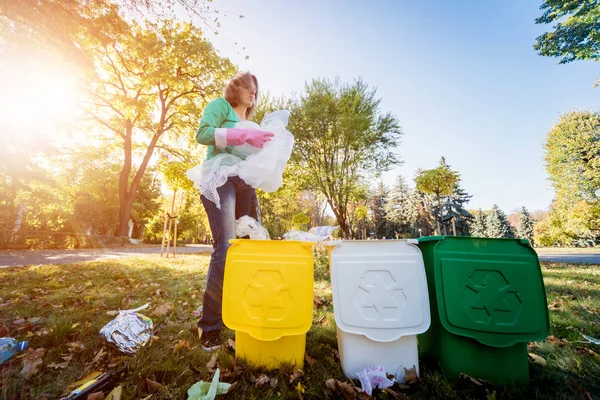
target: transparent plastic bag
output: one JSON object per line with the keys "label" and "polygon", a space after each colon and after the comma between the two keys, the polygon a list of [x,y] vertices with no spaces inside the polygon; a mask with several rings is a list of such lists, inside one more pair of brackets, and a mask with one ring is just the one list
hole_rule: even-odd
{"label": "transparent plastic bag", "polygon": [[284,239],[289,240],[308,241],[313,242],[321,242],[329,238],[334,231],[340,227],[338,226],[320,226],[312,228],[307,232],[296,230],[291,230],[285,233],[283,236]]}
{"label": "transparent plastic bag", "polygon": [[263,227],[253,218],[249,216],[241,216],[236,222],[236,235],[239,237],[243,237],[248,236],[254,240],[269,240],[270,238],[267,230]]}
{"label": "transparent plastic bag", "polygon": [[261,125],[248,121],[238,122],[234,127],[260,129],[274,134],[271,140],[261,149],[257,148],[246,143],[233,149],[232,154],[220,154],[187,171],[186,175],[207,199],[213,202],[220,210],[220,198],[217,191],[231,176],[238,176],[253,188],[259,188],[267,192],[275,192],[282,184],[282,175],[292,152],[294,137],[286,128],[289,117],[289,110],[280,110],[268,114],[264,117]]}

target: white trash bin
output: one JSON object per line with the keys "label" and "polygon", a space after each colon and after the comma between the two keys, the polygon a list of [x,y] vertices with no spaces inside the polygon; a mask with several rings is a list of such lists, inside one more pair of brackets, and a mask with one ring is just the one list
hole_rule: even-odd
{"label": "white trash bin", "polygon": [[357,378],[357,373],[370,366],[383,366],[388,374],[394,374],[399,383],[404,381],[405,369],[415,368],[419,375],[417,335],[426,332],[430,325],[429,298],[425,270],[421,252],[417,246],[417,240],[402,240],[360,241],[343,241],[331,243],[329,255],[331,272],[333,301],[341,365],[345,375],[350,378]]}

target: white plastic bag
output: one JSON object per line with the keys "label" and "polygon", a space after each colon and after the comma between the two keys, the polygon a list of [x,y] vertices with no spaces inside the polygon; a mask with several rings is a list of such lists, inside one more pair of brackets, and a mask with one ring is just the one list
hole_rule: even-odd
{"label": "white plastic bag", "polygon": [[243,237],[248,236],[254,240],[269,240],[270,238],[267,230],[263,227],[253,218],[249,216],[241,216],[236,222],[236,235],[239,237]]}
{"label": "white plastic bag", "polygon": [[283,236],[284,239],[289,240],[308,241],[313,242],[321,242],[329,238],[334,231],[340,227],[338,226],[320,226],[312,228],[307,232],[296,230],[291,230],[285,233]]}
{"label": "white plastic bag", "polygon": [[220,154],[187,171],[186,175],[207,199],[213,202],[220,210],[220,198],[217,191],[231,176],[238,176],[253,188],[259,188],[267,192],[275,192],[282,184],[282,176],[291,154],[294,141],[294,137],[286,128],[289,117],[289,111],[281,110],[267,114],[260,125],[250,121],[240,121],[234,127],[261,129],[275,134],[261,150],[246,143],[235,147],[231,154]]}
{"label": "white plastic bag", "polygon": [[373,389],[378,388],[382,390],[392,386],[394,384],[394,380],[388,379],[384,367],[380,366],[373,366],[364,369],[360,372],[357,372],[357,375],[360,381],[362,388],[368,395],[372,395]]}

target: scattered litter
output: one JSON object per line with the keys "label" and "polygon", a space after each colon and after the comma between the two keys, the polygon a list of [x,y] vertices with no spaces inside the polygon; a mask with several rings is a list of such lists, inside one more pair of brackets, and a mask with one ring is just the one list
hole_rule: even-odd
{"label": "scattered litter", "polygon": [[283,236],[284,239],[289,240],[308,241],[313,242],[321,242],[329,238],[334,231],[340,227],[338,226],[318,226],[311,229],[307,232],[296,230],[291,230],[285,233]]}
{"label": "scattered litter", "polygon": [[239,237],[243,237],[248,236],[254,240],[269,240],[270,238],[267,230],[258,223],[255,219],[251,217],[246,215],[239,218],[236,222],[236,235]]}
{"label": "scattered litter", "polygon": [[143,315],[136,312],[146,308],[150,305],[146,304],[136,309],[126,310],[120,310],[118,316],[103,327],[100,331],[100,335],[104,336],[109,343],[113,343],[119,350],[127,354],[135,354],[139,349],[143,347],[151,341],[153,337],[153,323],[151,319]]}
{"label": "scattered litter", "polygon": [[220,373],[220,369],[216,369],[212,382],[208,382],[200,381],[191,386],[188,390],[188,400],[214,400],[217,395],[227,393],[229,389],[232,385],[228,383],[219,382]]}
{"label": "scattered litter", "polygon": [[581,335],[587,340],[587,341],[596,345],[600,345],[600,339],[598,339],[588,336],[584,334]]}
{"label": "scattered litter", "polygon": [[386,372],[383,366],[371,366],[373,367],[368,367],[357,373],[362,388],[367,394],[372,395],[373,389],[377,388],[382,390],[392,386],[394,384],[394,380],[388,379]]}

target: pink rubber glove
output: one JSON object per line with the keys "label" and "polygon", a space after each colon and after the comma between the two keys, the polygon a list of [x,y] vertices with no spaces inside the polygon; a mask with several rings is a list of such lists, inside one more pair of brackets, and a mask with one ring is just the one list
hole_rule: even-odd
{"label": "pink rubber glove", "polygon": [[226,136],[227,146],[239,146],[246,143],[258,148],[262,148],[275,135],[272,133],[256,129],[231,128],[227,128],[226,132]]}

